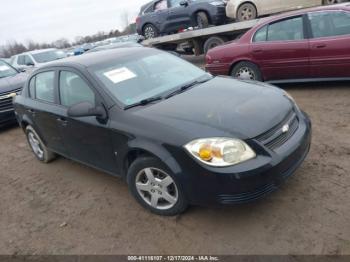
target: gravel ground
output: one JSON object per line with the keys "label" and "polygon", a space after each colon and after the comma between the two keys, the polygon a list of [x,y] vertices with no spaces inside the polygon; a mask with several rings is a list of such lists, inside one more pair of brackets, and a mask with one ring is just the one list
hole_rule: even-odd
{"label": "gravel ground", "polygon": [[61,157],[49,165],[38,163],[30,151],[22,131],[17,126],[0,130],[0,213],[0,254],[190,254],[346,254],[350,254],[350,203],[350,83],[332,83],[282,86],[294,96],[300,107],[310,115],[313,121],[314,135],[311,152],[305,162],[292,178],[277,192],[262,200],[252,204],[228,208],[213,208],[191,207],[185,214],[171,218],[159,217],[151,214],[139,206],[129,194],[126,184],[120,180]]}

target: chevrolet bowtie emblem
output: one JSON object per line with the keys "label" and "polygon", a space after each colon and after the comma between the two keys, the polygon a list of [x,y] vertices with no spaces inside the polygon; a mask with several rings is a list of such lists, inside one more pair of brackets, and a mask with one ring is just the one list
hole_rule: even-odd
{"label": "chevrolet bowtie emblem", "polygon": [[1,96],[0,95],[0,100],[2,100],[7,99],[12,97],[12,98],[16,96],[16,93],[12,93],[7,95]]}
{"label": "chevrolet bowtie emblem", "polygon": [[290,127],[287,123],[286,126],[285,124],[282,128],[282,132],[284,133],[287,133],[289,131]]}

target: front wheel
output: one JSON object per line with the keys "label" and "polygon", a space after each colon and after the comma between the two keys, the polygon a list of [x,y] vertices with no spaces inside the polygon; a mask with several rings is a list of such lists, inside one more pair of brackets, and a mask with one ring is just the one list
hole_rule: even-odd
{"label": "front wheel", "polygon": [[148,24],[144,26],[143,30],[143,34],[146,39],[149,39],[158,37],[159,35],[157,28],[153,25],[152,24]]}
{"label": "front wheel", "polygon": [[29,144],[33,152],[37,159],[41,161],[41,162],[48,163],[53,160],[56,156],[54,153],[47,148],[40,137],[34,129],[33,127],[29,126],[27,126],[25,130],[26,136]]}
{"label": "front wheel", "polygon": [[252,20],[257,18],[257,10],[255,6],[253,4],[249,3],[245,3],[240,6],[237,12],[237,21],[239,22],[243,21]]}
{"label": "front wheel", "polygon": [[162,162],[155,158],[149,157],[141,157],[133,162],[129,169],[127,178],[130,191],[137,201],[145,208],[156,214],[166,216],[172,216],[180,214],[185,211],[188,205],[181,188],[174,176]]}
{"label": "front wheel", "polygon": [[204,12],[198,12],[196,16],[196,20],[198,28],[201,29],[209,27],[209,19],[206,13]]}
{"label": "front wheel", "polygon": [[235,66],[231,72],[231,76],[243,80],[249,80],[262,81],[262,76],[260,70],[257,65],[254,64],[250,62],[240,62]]}

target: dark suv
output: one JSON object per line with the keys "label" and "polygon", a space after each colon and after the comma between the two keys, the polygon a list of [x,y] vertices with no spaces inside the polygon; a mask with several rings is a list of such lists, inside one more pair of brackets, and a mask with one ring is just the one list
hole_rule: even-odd
{"label": "dark suv", "polygon": [[158,36],[177,32],[182,29],[186,29],[192,27],[206,28],[210,25],[217,25],[224,24],[226,20],[226,13],[225,11],[226,1],[222,0],[155,0],[141,7],[140,13],[136,21],[138,34],[145,36],[146,39],[153,38]]}

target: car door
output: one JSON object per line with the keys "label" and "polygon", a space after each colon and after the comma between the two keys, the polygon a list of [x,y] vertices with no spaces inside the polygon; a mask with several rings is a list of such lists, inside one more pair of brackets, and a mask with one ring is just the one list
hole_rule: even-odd
{"label": "car door", "polygon": [[350,65],[350,50],[349,46],[350,40],[350,12],[337,10],[332,11],[314,12],[308,14],[312,33],[312,37],[310,40],[310,60],[312,77],[319,78],[342,77],[349,77],[350,74],[348,69]]}
{"label": "car door", "polygon": [[30,97],[26,106],[27,114],[31,119],[34,124],[34,127],[44,141],[47,147],[58,153],[65,155],[67,153],[61,135],[57,121],[60,109],[60,106],[58,105],[56,80],[57,76],[57,71],[47,71],[41,72],[32,77],[29,83]]}
{"label": "car door", "polygon": [[62,69],[59,74],[59,91],[60,103],[63,110],[60,117],[62,137],[67,148],[69,157],[73,159],[112,173],[116,172],[116,161],[112,143],[108,122],[94,117],[90,117],[72,118],[67,115],[68,108],[73,105],[83,102],[89,102],[95,106],[103,104],[102,99],[86,78],[78,72],[70,69],[64,70]]}
{"label": "car door", "polygon": [[302,16],[296,16],[274,22],[263,27],[258,30],[253,37],[253,41],[251,47],[251,52],[253,59],[259,66],[263,74],[266,81],[287,79],[308,78],[309,76],[309,43],[304,25],[305,18]]}
{"label": "car door", "polygon": [[284,9],[284,10],[281,11],[290,10],[301,9],[303,8],[315,6],[320,5],[322,5],[322,0],[302,0],[284,1],[284,0],[282,1],[282,5]]}
{"label": "car door", "polygon": [[191,26],[190,7],[188,6],[192,3],[188,3],[187,7],[179,4],[184,1],[181,0],[168,0],[168,14],[166,22],[166,31],[168,32],[172,32],[177,31],[181,29],[186,29]]}

